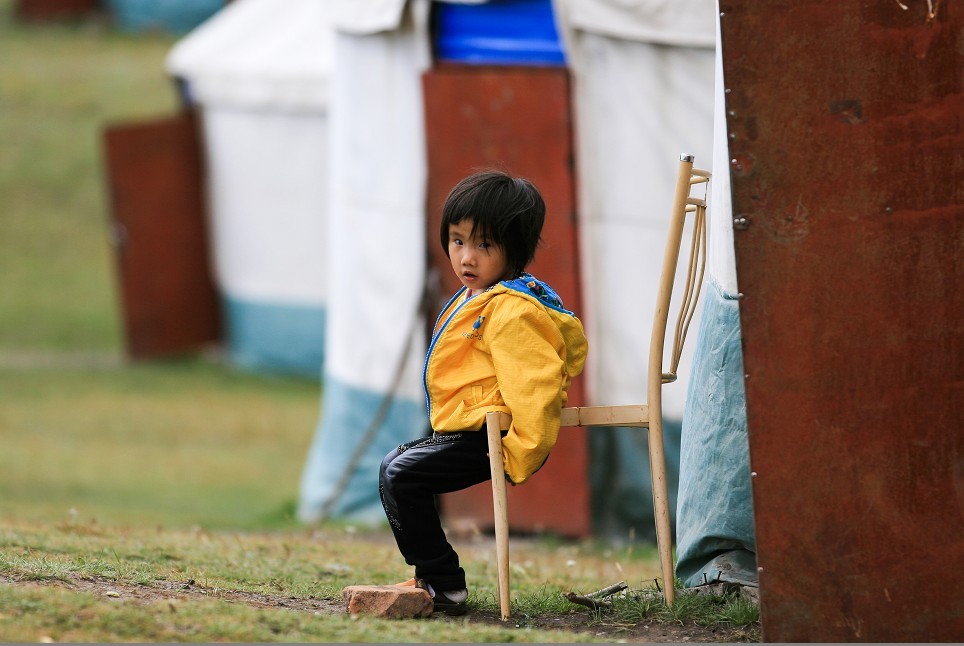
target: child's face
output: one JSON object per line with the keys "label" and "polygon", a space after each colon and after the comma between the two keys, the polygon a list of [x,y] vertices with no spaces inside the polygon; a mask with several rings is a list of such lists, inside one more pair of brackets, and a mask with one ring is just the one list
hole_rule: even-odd
{"label": "child's face", "polygon": [[469,291],[470,296],[477,294],[500,281],[509,277],[509,267],[501,248],[484,240],[474,238],[471,234],[474,223],[467,218],[449,226],[448,254],[454,271],[462,283]]}

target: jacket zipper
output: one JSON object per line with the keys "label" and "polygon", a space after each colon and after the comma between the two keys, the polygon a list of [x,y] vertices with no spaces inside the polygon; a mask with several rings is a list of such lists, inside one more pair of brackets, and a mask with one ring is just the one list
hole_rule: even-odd
{"label": "jacket zipper", "polygon": [[467,304],[469,299],[467,299],[453,310],[440,328],[438,325],[439,321],[445,312],[460,295],[467,289],[464,287],[455,294],[441,311],[437,319],[434,327],[438,328],[438,332],[434,335],[427,351],[423,367],[423,389],[425,393],[426,407],[429,418],[431,418],[431,405],[429,391],[427,383],[427,369],[431,355],[438,340],[449,323],[456,314]]}

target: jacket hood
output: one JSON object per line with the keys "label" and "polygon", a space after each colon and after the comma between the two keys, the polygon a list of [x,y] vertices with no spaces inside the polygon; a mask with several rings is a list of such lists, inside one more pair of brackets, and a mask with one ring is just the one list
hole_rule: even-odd
{"label": "jacket hood", "polygon": [[558,325],[567,347],[567,365],[571,378],[581,373],[585,361],[587,348],[582,324],[572,311],[565,309],[561,297],[547,284],[527,272],[516,278],[501,282],[492,290],[499,291],[497,287],[503,287],[506,293],[535,300],[546,308],[554,322]]}

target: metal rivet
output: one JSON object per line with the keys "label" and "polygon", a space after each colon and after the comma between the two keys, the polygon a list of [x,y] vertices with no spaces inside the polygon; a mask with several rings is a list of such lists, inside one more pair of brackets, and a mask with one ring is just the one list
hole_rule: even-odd
{"label": "metal rivet", "polygon": [[736,139],[736,134],[734,133],[729,133],[729,138],[731,141]]}
{"label": "metal rivet", "polygon": [[727,88],[724,90],[726,94],[729,94],[731,91],[731,89],[729,88]]}
{"label": "metal rivet", "polygon": [[739,300],[741,300],[746,296],[742,293],[737,293],[736,297],[738,301]]}
{"label": "metal rivet", "polygon": [[750,377],[751,376],[747,373],[744,374],[744,379],[749,379]]}
{"label": "metal rivet", "polygon": [[760,566],[757,569],[757,571],[762,573],[763,572],[763,568],[764,567]]}
{"label": "metal rivet", "polygon": [[752,478],[756,478],[757,476],[757,472],[754,471],[750,473]]}

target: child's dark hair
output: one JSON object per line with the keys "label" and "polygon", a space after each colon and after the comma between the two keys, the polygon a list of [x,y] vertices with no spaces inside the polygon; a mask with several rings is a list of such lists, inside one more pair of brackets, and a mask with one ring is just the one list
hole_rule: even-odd
{"label": "child's dark hair", "polygon": [[473,223],[471,234],[501,248],[514,278],[520,275],[533,259],[539,242],[544,221],[546,208],[542,196],[533,184],[524,178],[515,178],[505,172],[497,170],[486,170],[471,175],[462,180],[452,189],[443,207],[440,233],[442,246],[448,256],[449,226],[470,217]]}

